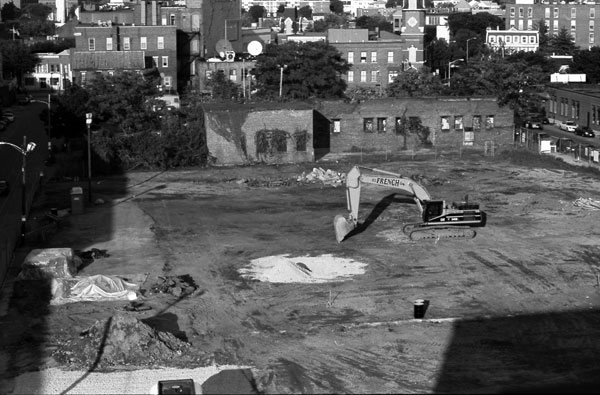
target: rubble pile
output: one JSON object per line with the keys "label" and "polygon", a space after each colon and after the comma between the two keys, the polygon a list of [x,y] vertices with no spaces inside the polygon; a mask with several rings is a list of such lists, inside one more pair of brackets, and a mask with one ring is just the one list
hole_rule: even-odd
{"label": "rubble pile", "polygon": [[79,339],[71,340],[57,348],[53,356],[56,360],[67,364],[88,365],[93,362],[99,367],[123,365],[152,366],[164,365],[168,361],[172,360],[181,355],[189,349],[190,345],[167,332],[157,331],[136,318],[122,314],[117,314],[105,320],[98,320],[92,326],[81,333]]}
{"label": "rubble pile", "polygon": [[600,201],[589,198],[577,198],[573,203],[574,206],[579,207],[586,209],[593,210],[600,210]]}
{"label": "rubble pile", "polygon": [[189,296],[198,293],[198,287],[192,277],[188,275],[182,275],[178,276],[173,276],[159,277],[158,282],[142,289],[139,291],[145,296],[149,296],[153,294],[170,294],[176,297]]}
{"label": "rubble pile", "polygon": [[312,183],[321,182],[326,185],[331,185],[335,187],[337,184],[341,184],[345,179],[345,174],[328,169],[327,171],[322,168],[314,168],[311,172],[307,174],[304,171],[297,179],[298,182],[307,183]]}

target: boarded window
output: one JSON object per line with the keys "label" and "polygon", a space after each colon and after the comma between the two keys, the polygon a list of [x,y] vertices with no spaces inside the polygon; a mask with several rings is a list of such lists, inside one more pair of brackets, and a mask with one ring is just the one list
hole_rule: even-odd
{"label": "boarded window", "polygon": [[387,118],[377,118],[377,132],[380,133],[386,133],[386,128]]}
{"label": "boarded window", "polygon": [[363,128],[365,133],[374,133],[373,118],[364,118],[363,123],[364,127]]}
{"label": "boarded window", "polygon": [[296,151],[301,152],[303,152],[307,150],[307,146],[308,134],[306,131],[299,131],[294,134],[294,136],[296,144]]}

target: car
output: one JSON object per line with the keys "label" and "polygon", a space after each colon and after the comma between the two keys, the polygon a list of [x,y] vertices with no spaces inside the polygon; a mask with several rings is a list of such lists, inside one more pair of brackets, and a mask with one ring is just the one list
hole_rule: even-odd
{"label": "car", "polygon": [[8,195],[10,191],[10,187],[8,181],[4,179],[0,179],[0,196],[6,196]]}
{"label": "car", "polygon": [[2,113],[2,117],[6,119],[10,122],[13,122],[15,119],[15,114],[10,111],[3,111]]}
{"label": "car", "polygon": [[528,120],[527,122],[526,120],[525,126],[529,129],[537,129],[541,130],[543,129],[542,122],[535,120]]}
{"label": "car", "polygon": [[563,122],[560,125],[560,129],[563,130],[570,132],[575,132],[575,131],[578,126],[574,121],[569,121],[571,120]]}
{"label": "car", "polygon": [[595,134],[589,127],[585,126],[581,126],[576,128],[575,133],[576,135],[586,137],[595,137]]}

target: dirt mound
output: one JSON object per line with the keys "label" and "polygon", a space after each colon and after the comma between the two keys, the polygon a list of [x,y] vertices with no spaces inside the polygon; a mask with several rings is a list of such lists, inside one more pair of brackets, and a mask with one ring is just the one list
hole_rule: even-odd
{"label": "dirt mound", "polygon": [[191,346],[170,333],[158,331],[137,319],[119,313],[107,319],[96,321],[94,325],[81,333],[79,339],[72,341],[64,347],[60,347],[54,355],[54,359],[73,365],[94,365],[100,368],[121,365],[152,366],[163,365],[181,355]]}

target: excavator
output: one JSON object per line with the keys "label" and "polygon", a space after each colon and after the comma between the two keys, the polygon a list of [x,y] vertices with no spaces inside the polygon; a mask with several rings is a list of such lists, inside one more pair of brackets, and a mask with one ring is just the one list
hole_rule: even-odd
{"label": "excavator", "polygon": [[[412,240],[436,239],[445,238],[474,238],[476,233],[473,227],[485,227],[486,217],[484,212],[480,210],[479,205],[468,201],[468,195],[462,202],[453,202],[448,205],[444,200],[432,200],[428,191],[421,185],[415,181],[399,174],[378,169],[361,166],[355,166],[347,173],[345,182],[348,214],[347,218],[342,215],[335,216],[334,221],[335,234],[338,243],[342,242],[351,232],[357,230],[361,188],[363,184],[371,184],[405,192],[413,199],[421,212],[422,222],[405,224],[402,231]],[[374,174],[362,174],[361,170],[366,170]]]}

